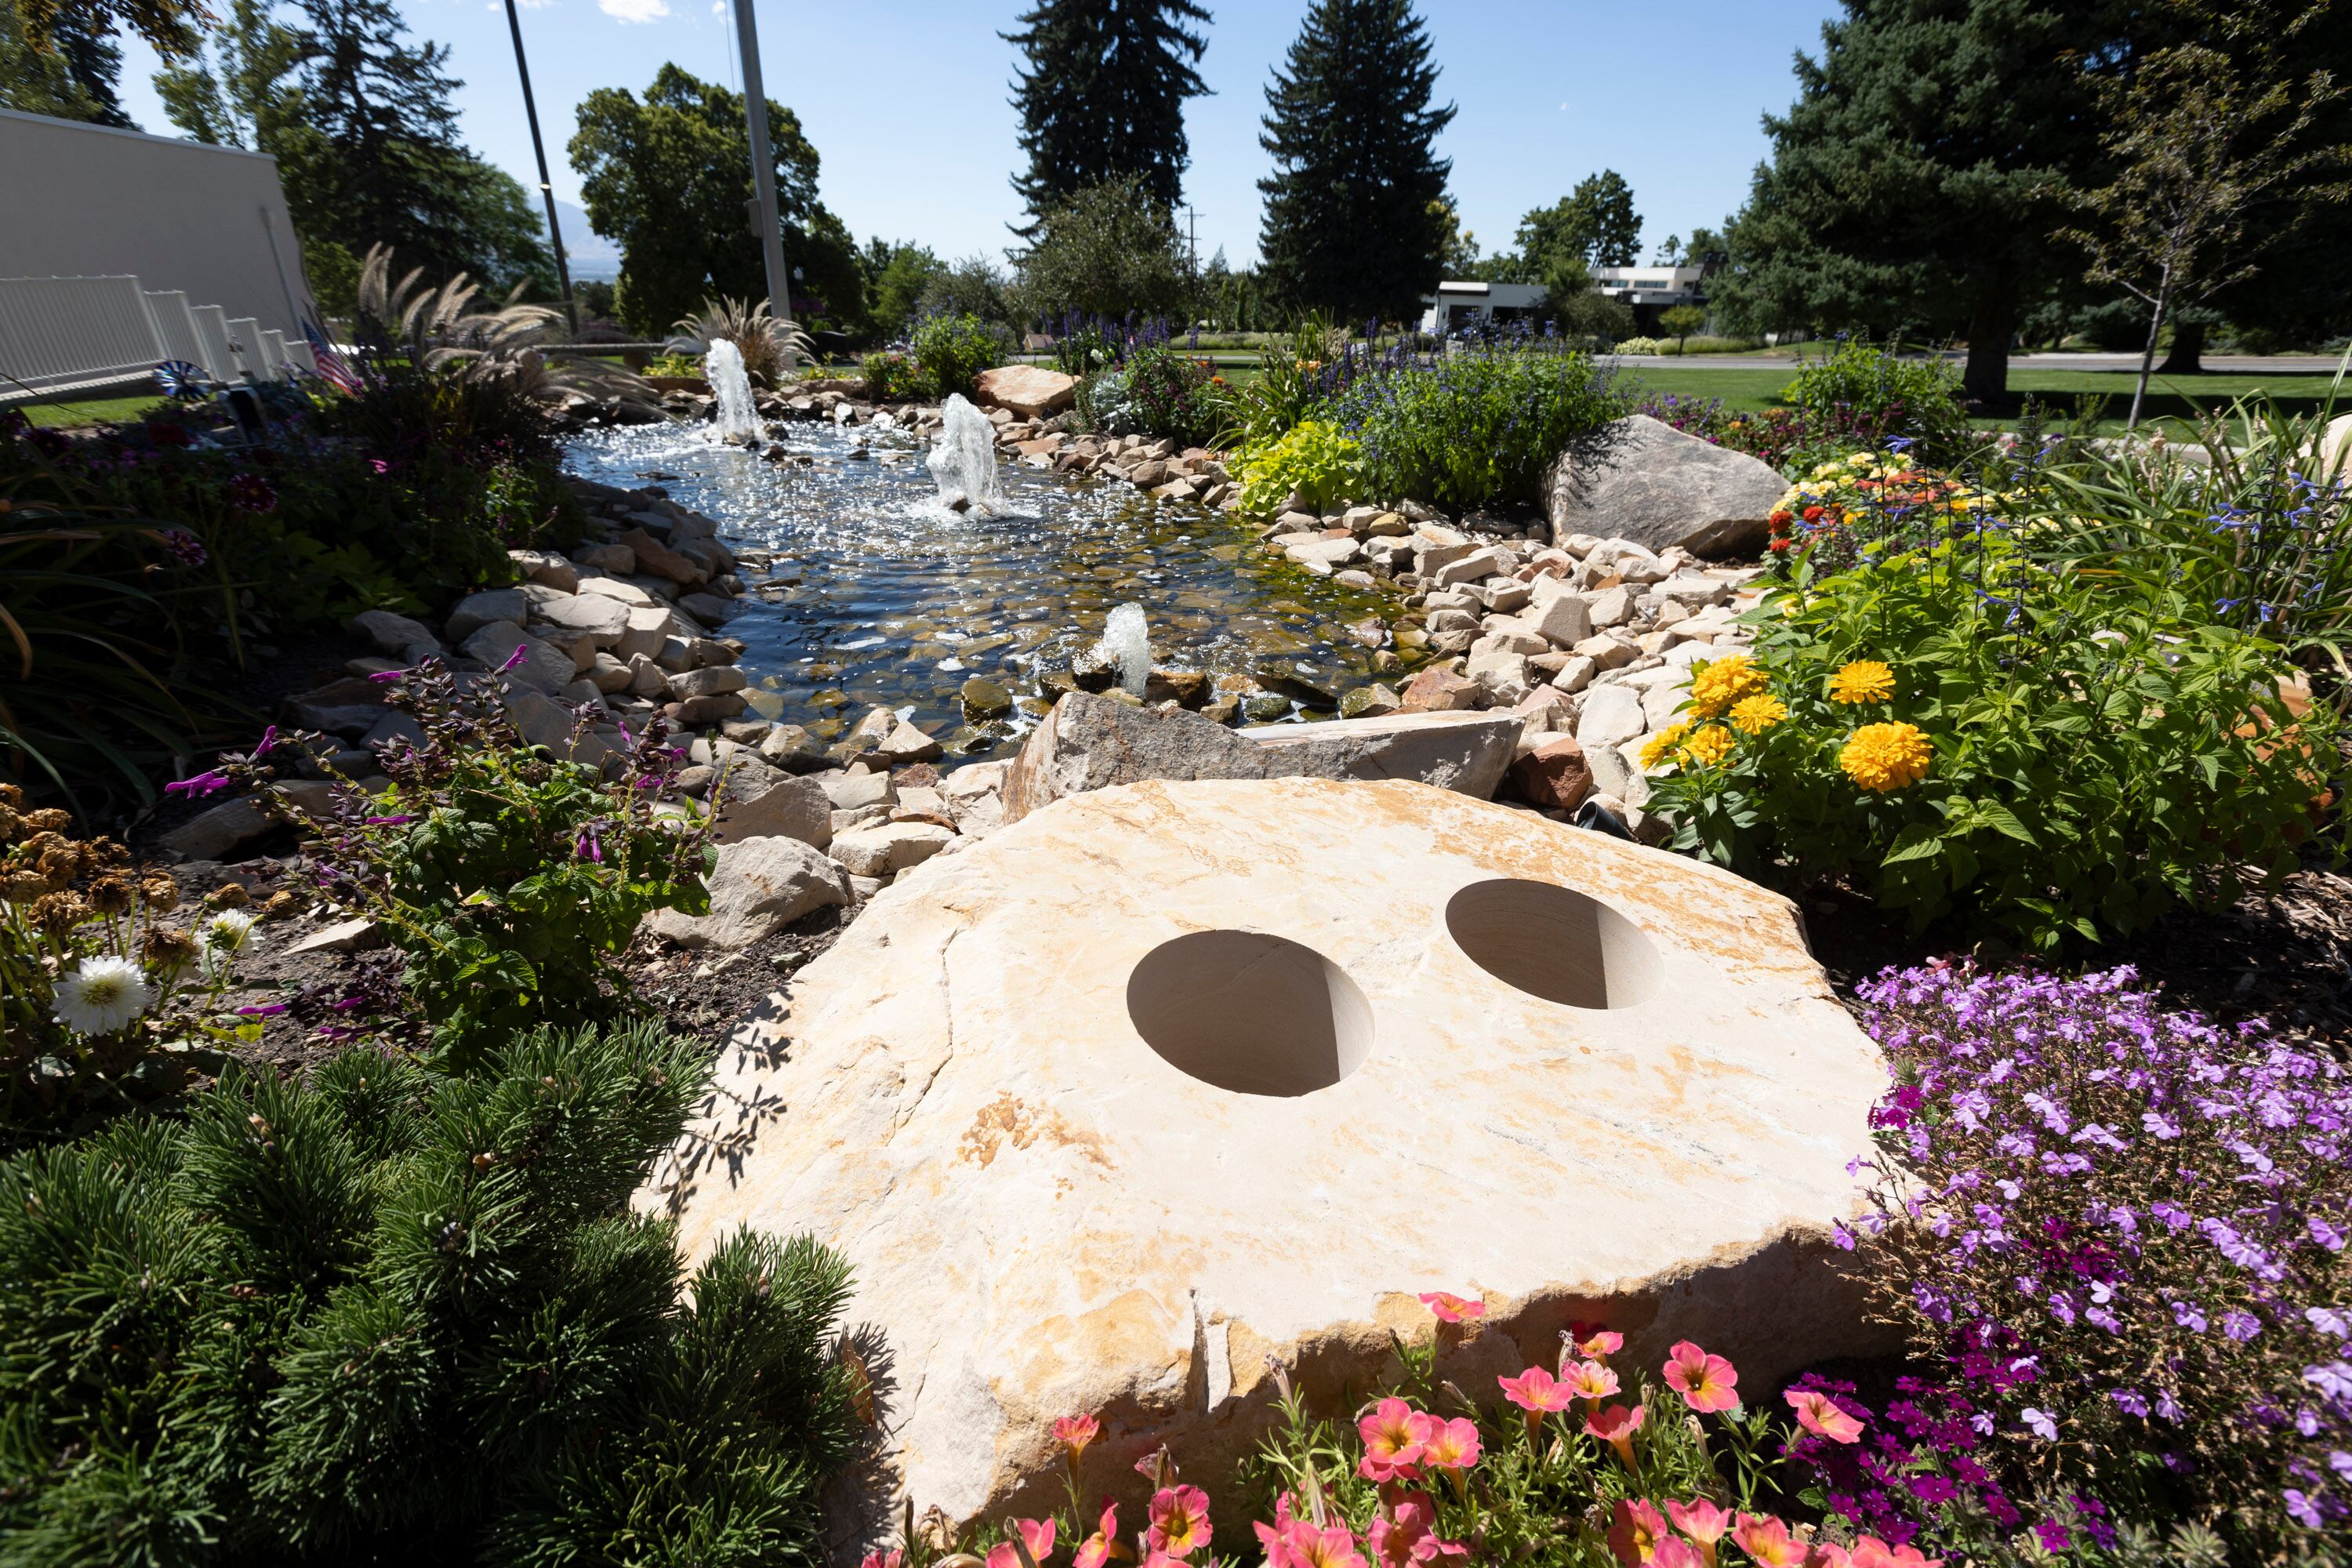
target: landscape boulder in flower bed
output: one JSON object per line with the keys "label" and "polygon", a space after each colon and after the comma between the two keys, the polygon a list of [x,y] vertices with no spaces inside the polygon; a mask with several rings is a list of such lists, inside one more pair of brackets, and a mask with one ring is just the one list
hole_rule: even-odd
{"label": "landscape boulder in flower bed", "polygon": [[1614,421],[1569,445],[1552,474],[1548,514],[1555,540],[1576,534],[1604,534],[1631,540],[1655,552],[1677,545],[1699,556],[1750,555],[1765,543],[1765,521],[1787,487],[1778,472],[1754,457],[1716,445],[1639,413]]}
{"label": "landscape boulder in flower bed", "polygon": [[1059,1465],[1045,1429],[1069,1409],[1094,1410],[1129,1455],[1167,1439],[1212,1487],[1267,1429],[1276,1363],[1323,1400],[1373,1385],[1393,1362],[1392,1331],[1426,1342],[1430,1321],[1402,1281],[1450,1280],[1485,1303],[1481,1326],[1446,1342],[1439,1367],[1465,1386],[1523,1371],[1574,1320],[1606,1315],[1644,1358],[1693,1337],[1766,1378],[1879,1342],[1831,1265],[1830,1227],[1859,1212],[1850,1162],[1868,1150],[1867,1110],[1885,1084],[1880,1057],[1833,1001],[1784,900],[1718,870],[1423,784],[1286,780],[1129,784],[1063,798],[880,892],[838,944],[795,977],[788,1015],[756,1018],[721,1055],[719,1092],[640,1205],[676,1213],[695,1256],[741,1223],[808,1227],[844,1248],[859,1283],[849,1318],[880,1331],[891,1367],[882,1415],[890,1462],[916,1500],[958,1519],[1034,1501]]}

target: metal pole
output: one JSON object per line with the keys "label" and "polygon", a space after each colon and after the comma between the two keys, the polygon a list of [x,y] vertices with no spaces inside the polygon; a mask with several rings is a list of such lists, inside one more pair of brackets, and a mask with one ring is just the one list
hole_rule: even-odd
{"label": "metal pole", "polygon": [[568,266],[532,93],[515,0],[506,0],[505,6],[514,49],[554,258],[561,297],[572,334],[576,337],[579,330],[577,309],[568,274]]}
{"label": "metal pole", "polygon": [[751,169],[757,208],[757,223],[762,247],[772,314],[778,322],[791,324],[790,277],[782,246],[779,206],[754,16],[755,0],[733,0],[741,62]]}

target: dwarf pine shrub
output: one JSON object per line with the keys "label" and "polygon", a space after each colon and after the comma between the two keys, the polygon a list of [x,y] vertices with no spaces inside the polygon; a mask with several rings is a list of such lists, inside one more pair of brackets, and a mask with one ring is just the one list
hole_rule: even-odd
{"label": "dwarf pine shrub", "polygon": [[176,1120],[128,1116],[89,1139],[0,1163],[0,1563],[8,1568],[107,1563],[444,1562],[789,1563],[816,1560],[814,1489],[847,1455],[855,1428],[849,1384],[824,1341],[848,1291],[845,1267],[815,1244],[738,1233],[688,1276],[667,1225],[629,1212],[627,1197],[680,1128],[705,1074],[691,1046],[640,1026],[521,1037],[466,1079],[439,1079],[404,1060],[353,1050],[301,1082],[234,1070]]}

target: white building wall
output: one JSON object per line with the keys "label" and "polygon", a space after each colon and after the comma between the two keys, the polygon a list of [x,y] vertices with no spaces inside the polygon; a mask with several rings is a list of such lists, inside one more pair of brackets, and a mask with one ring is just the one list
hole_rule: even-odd
{"label": "white building wall", "polygon": [[0,278],[135,276],[147,290],[177,290],[194,305],[219,304],[230,318],[250,317],[299,341],[310,293],[274,159],[258,153],[0,110]]}

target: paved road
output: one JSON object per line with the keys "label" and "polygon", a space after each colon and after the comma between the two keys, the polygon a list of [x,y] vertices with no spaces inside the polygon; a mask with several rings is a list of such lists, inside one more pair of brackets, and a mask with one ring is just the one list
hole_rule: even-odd
{"label": "paved road", "polygon": [[[2332,374],[2342,361],[2336,356],[2316,355],[2248,356],[2208,354],[2200,361],[2207,373],[2294,374]],[[1627,367],[1687,369],[1794,370],[1795,364],[1788,359],[1727,354],[1689,356],[1605,355],[1605,362]],[[2137,355],[2094,353],[2028,353],[2011,356],[2011,370],[2058,370],[2089,372],[2136,372],[2139,363]],[[1965,361],[1965,354],[1958,352],[1938,356],[1958,363]]]}

